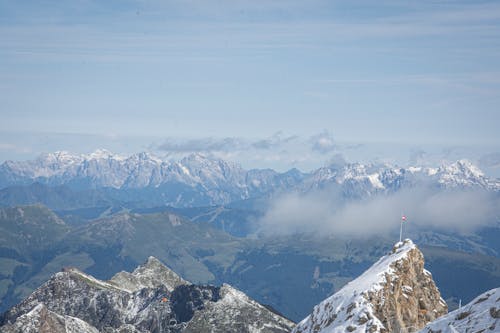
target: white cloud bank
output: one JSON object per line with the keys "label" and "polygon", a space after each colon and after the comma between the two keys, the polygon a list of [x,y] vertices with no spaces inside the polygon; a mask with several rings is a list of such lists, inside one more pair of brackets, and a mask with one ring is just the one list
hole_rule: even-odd
{"label": "white cloud bank", "polygon": [[266,213],[257,223],[261,231],[268,234],[289,234],[299,232],[309,232],[327,235],[333,234],[352,235],[356,234],[361,236],[379,234],[385,234],[399,230],[400,217],[403,212],[408,218],[407,223],[420,228],[430,228],[445,229],[462,232],[474,229],[478,227],[496,222],[500,215],[500,196],[482,191],[444,191],[438,192],[424,188],[413,189],[403,190],[395,194],[378,196],[366,200],[342,202],[339,195],[331,191],[325,191],[306,194],[286,194],[275,199]]}

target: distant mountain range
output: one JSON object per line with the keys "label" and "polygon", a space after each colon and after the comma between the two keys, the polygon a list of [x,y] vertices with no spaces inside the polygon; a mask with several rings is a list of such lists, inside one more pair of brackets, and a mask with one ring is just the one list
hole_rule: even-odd
{"label": "distant mountain range", "polygon": [[[0,167],[0,188],[38,183],[54,186],[64,185],[74,190],[108,189],[107,195],[125,200],[152,195],[161,197],[161,203],[177,207],[187,207],[222,204],[268,194],[275,191],[289,189],[300,183],[305,175],[294,168],[282,174],[270,169],[246,171],[236,164],[198,154],[191,155],[177,162],[173,162],[162,160],[148,153],[139,153],[126,158],[100,150],[88,155],[72,155],[65,152],[59,152],[44,155],[33,161],[20,162],[6,161]],[[117,190],[130,193],[120,195]]]}
{"label": "distant mountain range", "polygon": [[73,155],[66,152],[59,152],[43,155],[34,160],[21,162],[7,161],[0,165],[0,188],[4,189],[0,194],[0,203],[9,202],[9,196],[21,195],[36,196],[37,189],[28,187],[38,183],[52,187],[67,188],[77,192],[81,202],[95,207],[99,201],[104,205],[114,202],[128,202],[149,201],[152,205],[166,205],[174,207],[188,207],[224,205],[237,201],[269,196],[281,192],[297,191],[302,193],[315,190],[335,187],[345,198],[353,199],[398,191],[403,188],[418,186],[425,186],[437,189],[477,189],[500,192],[500,180],[487,178],[476,166],[465,160],[433,168],[416,166],[404,168],[383,164],[333,164],[306,174],[295,169],[282,173],[269,169],[245,170],[237,164],[199,154],[193,154],[175,162],[163,160],[148,153],[141,153],[125,157],[101,150],[88,155]]}

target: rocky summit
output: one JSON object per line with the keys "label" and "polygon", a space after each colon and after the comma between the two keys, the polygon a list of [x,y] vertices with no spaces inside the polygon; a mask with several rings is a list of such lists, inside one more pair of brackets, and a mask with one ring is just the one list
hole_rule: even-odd
{"label": "rocky summit", "polygon": [[73,268],[68,268],[56,274],[22,302],[12,308],[3,315],[0,321],[2,333],[33,332],[128,333],[141,332],[146,333],[177,332],[288,332],[293,328],[293,323],[248,297],[243,293],[226,284],[220,287],[204,285],[194,285],[184,280],[153,257],[131,273],[121,272],[108,281],[102,281]]}
{"label": "rocky summit", "polygon": [[349,283],[336,293],[314,307],[313,312],[296,326],[292,333],[371,332],[413,332],[424,327],[428,323],[447,313],[447,306],[440,294],[432,278],[431,273],[424,269],[424,259],[422,253],[411,240],[397,243],[389,254],[383,257],[359,277]]}

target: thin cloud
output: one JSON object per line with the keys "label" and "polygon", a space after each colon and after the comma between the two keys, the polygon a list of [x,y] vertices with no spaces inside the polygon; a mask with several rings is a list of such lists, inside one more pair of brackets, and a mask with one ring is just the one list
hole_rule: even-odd
{"label": "thin cloud", "polygon": [[295,135],[287,136],[283,137],[283,131],[282,133],[281,131],[276,133],[272,136],[268,138],[260,140],[258,140],[252,143],[251,146],[257,149],[262,149],[267,150],[281,146],[295,140],[299,138],[299,137]]}
{"label": "thin cloud", "polygon": [[410,151],[410,155],[409,162],[411,165],[422,165],[427,159],[427,153],[425,150],[417,148]]}
{"label": "thin cloud", "polygon": [[168,153],[180,153],[203,152],[226,152],[243,149],[241,148],[246,145],[241,139],[228,137],[226,138],[217,138],[207,137],[209,138],[190,139],[186,140],[174,139],[168,139],[157,148]]}
{"label": "thin cloud", "polygon": [[336,150],[337,150],[337,145],[336,145],[332,135],[327,131],[326,130],[310,138],[311,148],[314,151],[319,153],[324,154],[330,153]]}
{"label": "thin cloud", "polygon": [[210,137],[202,138],[185,139],[171,138],[167,139],[164,143],[159,145],[156,149],[169,153],[180,153],[203,152],[211,153],[212,152],[221,152],[228,153],[232,152],[245,151],[250,149],[267,151],[280,149],[290,142],[300,138],[294,135],[290,136],[284,136],[282,132],[278,132],[267,138],[252,140],[244,138],[233,137],[219,138]]}
{"label": "thin cloud", "polygon": [[330,133],[326,130],[322,132],[305,139],[295,135],[286,135],[280,131],[266,138],[255,139],[251,139],[239,137],[229,137],[221,138],[211,137],[186,139],[176,138],[167,138],[163,143],[151,145],[150,149],[157,150],[170,154],[183,154],[200,152],[222,154],[225,156],[232,155],[247,154],[251,152],[261,160],[271,160],[289,158],[290,152],[302,151],[302,154],[324,155],[336,152],[338,153],[339,148]]}
{"label": "thin cloud", "polygon": [[344,166],[348,163],[344,155],[339,153],[338,153],[334,155],[328,160],[327,165],[331,166],[335,166],[339,168],[343,167]]}

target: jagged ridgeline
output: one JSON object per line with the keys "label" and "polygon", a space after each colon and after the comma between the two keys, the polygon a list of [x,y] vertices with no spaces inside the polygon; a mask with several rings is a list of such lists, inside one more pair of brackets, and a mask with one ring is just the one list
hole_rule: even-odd
{"label": "jagged ridgeline", "polygon": [[428,185],[440,189],[466,188],[500,192],[500,180],[487,178],[477,167],[464,160],[434,168],[414,166],[407,168],[378,164],[366,164],[353,163],[342,165],[333,164],[305,174],[296,169],[281,173],[271,169],[259,169],[245,170],[238,164],[194,153],[176,162],[163,160],[148,153],[140,153],[125,157],[113,154],[107,151],[99,150],[89,155],[73,155],[66,152],[59,152],[43,155],[32,161],[6,161],[0,165],[0,205],[30,204],[40,202],[53,209],[62,210],[114,206],[132,202],[136,205],[149,207],[167,205],[175,207],[191,207],[217,205],[225,205],[235,201],[261,197],[292,190],[305,192],[332,187],[338,188],[345,198],[357,199],[383,193],[392,193],[401,189],[421,185]]}
{"label": "jagged ridgeline", "polygon": [[369,332],[373,333],[406,332],[440,333],[453,332],[498,332],[500,316],[500,299],[499,288],[491,290],[479,296],[467,305],[447,315],[447,306],[442,298],[430,272],[424,269],[424,257],[415,244],[409,239],[396,244],[390,252],[381,258],[360,276],[346,285],[336,293],[315,306],[312,313],[296,325],[273,309],[262,305],[225,283],[221,287],[193,284],[183,279],[153,256],[131,273],[122,271],[116,274],[108,281],[99,280],[74,268],[67,268],[56,274],[24,300],[3,314],[0,319],[1,333],[40,332],[124,333],[129,332],[155,333],[164,332],[273,332],[312,333]]}
{"label": "jagged ridgeline", "polygon": [[121,271],[108,281],[102,281],[73,268],[67,268],[56,274],[27,298],[4,314],[1,320],[3,325],[0,329],[2,333],[41,332],[78,332],[85,333],[104,332],[108,333],[141,332],[161,333],[167,332],[289,332],[293,326],[292,322],[248,297],[243,293],[226,284],[220,287],[190,284],[153,257],[131,273]]}

